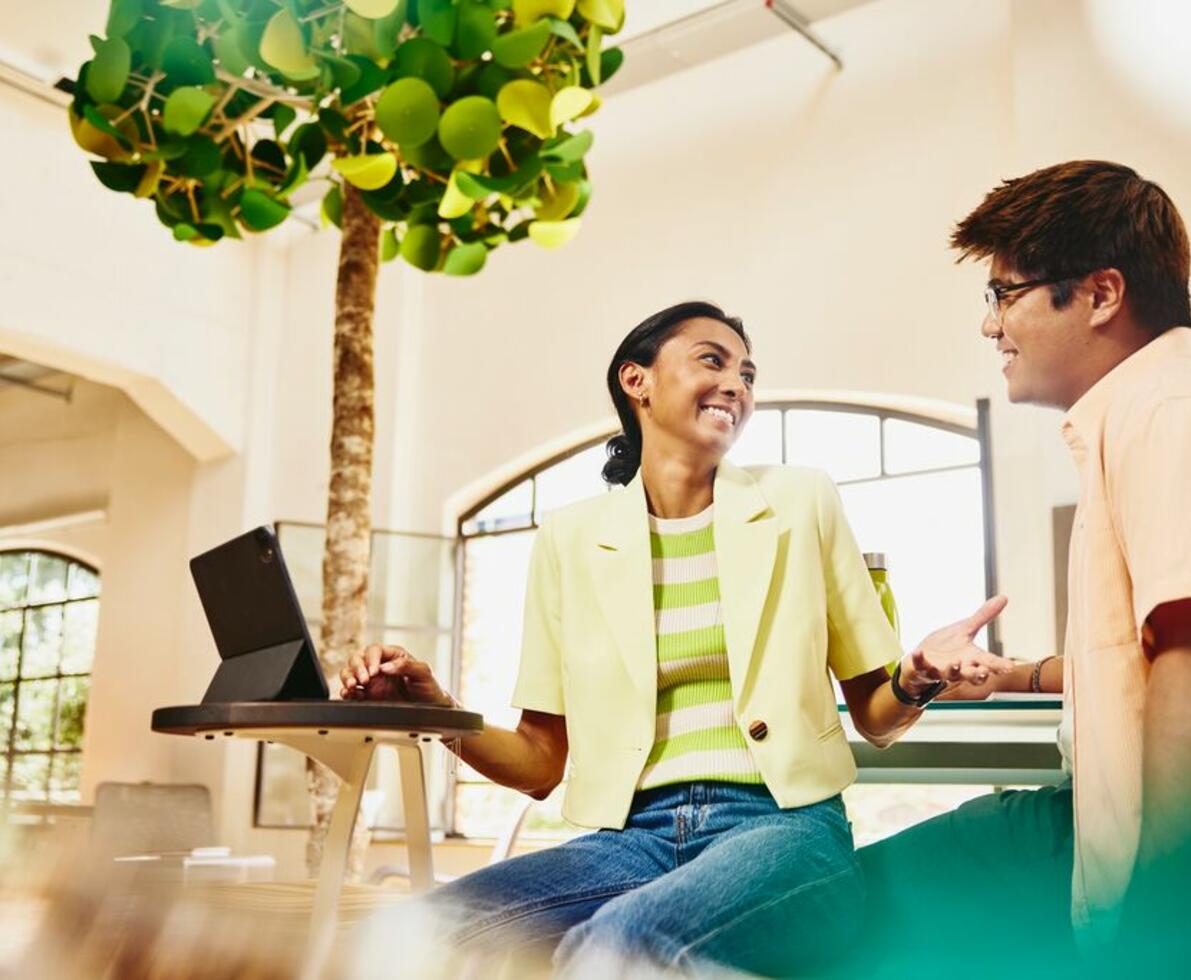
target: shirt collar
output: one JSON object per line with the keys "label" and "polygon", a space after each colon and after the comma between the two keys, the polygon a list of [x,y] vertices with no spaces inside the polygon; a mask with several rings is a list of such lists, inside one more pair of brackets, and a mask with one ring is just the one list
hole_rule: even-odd
{"label": "shirt collar", "polygon": [[1148,372],[1160,359],[1168,356],[1175,347],[1191,343],[1191,327],[1176,327],[1167,330],[1124,359],[1092,385],[1071,407],[1063,417],[1061,428],[1062,436],[1072,448],[1084,444],[1090,435],[1099,428],[1117,392]]}

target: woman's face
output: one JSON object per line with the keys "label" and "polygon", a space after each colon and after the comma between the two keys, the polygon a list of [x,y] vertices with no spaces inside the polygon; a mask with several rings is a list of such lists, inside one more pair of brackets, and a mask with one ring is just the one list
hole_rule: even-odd
{"label": "woman's face", "polygon": [[639,381],[648,405],[639,412],[645,445],[664,449],[681,445],[699,449],[717,461],[726,453],[751,416],[754,405],[753,389],[756,370],[744,342],[736,332],[716,319],[696,318],[685,322],[661,347],[652,366],[642,370]]}

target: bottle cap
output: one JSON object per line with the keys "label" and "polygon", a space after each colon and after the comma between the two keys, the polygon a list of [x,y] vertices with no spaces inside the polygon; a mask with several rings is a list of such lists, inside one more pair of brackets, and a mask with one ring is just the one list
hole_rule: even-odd
{"label": "bottle cap", "polygon": [[887,562],[885,553],[864,553],[863,558],[869,570],[888,570]]}

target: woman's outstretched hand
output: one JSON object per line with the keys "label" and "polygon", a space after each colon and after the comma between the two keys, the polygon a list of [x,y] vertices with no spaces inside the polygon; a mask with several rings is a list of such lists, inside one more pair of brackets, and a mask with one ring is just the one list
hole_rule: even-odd
{"label": "woman's outstretched hand", "polygon": [[1009,673],[1015,666],[1013,661],[992,654],[973,643],[975,635],[1004,609],[1008,601],[1005,596],[999,595],[988,600],[971,616],[930,633],[901,663],[900,686],[908,693],[916,696],[940,680],[950,683],[962,682],[977,689],[989,683],[990,678]]}
{"label": "woman's outstretched hand", "polygon": [[454,706],[454,702],[438,683],[429,664],[416,658],[402,647],[374,644],[352,655],[340,673],[343,700],[376,701],[407,701],[448,706]]}

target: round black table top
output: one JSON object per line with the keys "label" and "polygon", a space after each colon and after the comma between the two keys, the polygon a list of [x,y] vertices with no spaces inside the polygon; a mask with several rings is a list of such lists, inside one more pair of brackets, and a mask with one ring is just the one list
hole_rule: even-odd
{"label": "round black table top", "polygon": [[153,731],[170,734],[193,735],[210,731],[287,728],[384,730],[389,729],[448,735],[454,737],[480,733],[484,728],[482,714],[461,709],[405,702],[326,701],[234,702],[163,707],[153,711],[151,725]]}

